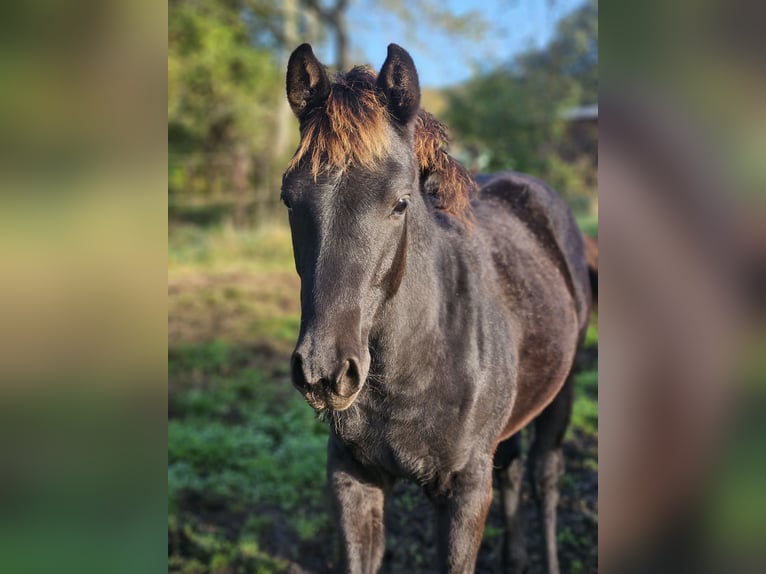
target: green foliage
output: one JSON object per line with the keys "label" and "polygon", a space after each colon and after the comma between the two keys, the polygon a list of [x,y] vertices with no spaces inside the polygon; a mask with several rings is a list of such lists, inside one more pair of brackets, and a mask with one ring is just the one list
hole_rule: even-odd
{"label": "green foliage", "polygon": [[[598,369],[580,371],[575,374],[575,397],[572,410],[571,423],[566,435],[571,438],[575,432],[587,435],[597,435],[598,429]],[[598,315],[593,313],[586,333],[584,345],[586,352],[591,352],[598,349]],[[586,466],[592,466],[594,470],[597,469],[597,459],[586,459]]]}
{"label": "green foliage", "polygon": [[597,317],[591,319],[591,321],[587,329],[585,337],[584,346],[587,348],[593,348],[598,346],[598,326]]}
{"label": "green foliage", "polygon": [[585,394],[595,395],[597,393],[598,379],[598,371],[594,370],[579,372],[575,377],[576,384],[579,388]]}
{"label": "green foliage", "polygon": [[556,102],[568,101],[574,105],[592,104],[598,100],[598,0],[586,0],[580,7],[566,16],[558,23],[555,36],[549,45],[543,50],[533,50],[519,56],[516,64],[520,70],[543,97]]}
{"label": "green foliage", "polygon": [[577,217],[577,222],[583,234],[587,235],[593,238],[598,239],[598,217],[594,215],[588,215],[584,216]]}
{"label": "green foliage", "polygon": [[503,536],[504,532],[504,528],[494,526],[488,523],[484,527],[484,539],[487,540],[495,538],[499,538]]}
{"label": "green foliage", "polygon": [[569,432],[576,431],[583,432],[587,434],[597,434],[598,422],[598,405],[597,398],[598,372],[595,370],[578,373],[575,377],[575,400],[573,406]]}
{"label": "green foliage", "polygon": [[232,356],[232,350],[229,344],[223,340],[217,340],[208,345],[197,347],[193,346],[174,349],[169,356],[168,364],[170,373],[188,370],[198,371],[205,374],[215,374],[227,370]]}
{"label": "green foliage", "polygon": [[[574,159],[565,159],[555,151],[543,159],[541,168],[546,182],[564,195],[575,213],[590,213],[590,197],[596,193],[594,171],[595,167],[588,156],[582,155]],[[554,138],[561,138],[561,135],[553,135]]]}
{"label": "green foliage", "polygon": [[[220,500],[229,500],[233,508],[259,508],[275,504],[285,512],[300,510],[300,504],[312,503],[321,506],[321,489],[324,479],[324,456],[326,434],[313,432],[311,422],[300,416],[297,409],[280,416],[262,414],[260,421],[253,415],[246,416],[249,424],[232,426],[218,420],[199,422],[173,420],[169,422],[168,439],[169,474],[168,478],[169,506],[177,509],[183,502],[183,497],[195,494],[211,505]],[[288,433],[287,424],[295,424]]]}
{"label": "green foliage", "polygon": [[557,540],[560,545],[567,544],[575,544],[576,540],[575,536],[570,528],[566,527],[560,529],[557,535]]}
{"label": "green foliage", "polygon": [[169,4],[168,105],[169,182],[170,193],[193,192],[227,192],[238,161],[246,163],[254,156],[270,158],[269,147],[275,124],[274,115],[281,93],[281,71],[272,52],[255,44],[253,39],[259,28],[268,25],[267,13],[262,13],[260,18],[244,18],[242,3],[223,0],[180,1]]}

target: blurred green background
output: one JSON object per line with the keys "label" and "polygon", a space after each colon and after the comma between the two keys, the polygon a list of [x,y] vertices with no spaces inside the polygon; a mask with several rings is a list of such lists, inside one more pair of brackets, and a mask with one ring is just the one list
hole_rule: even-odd
{"label": "blurred green background", "polygon": [[[411,50],[421,77],[424,106],[451,127],[454,154],[476,173],[509,169],[527,172],[552,183],[566,197],[587,232],[597,237],[597,2],[500,2],[300,1],[177,0],[169,3],[168,115],[169,305],[168,539],[169,569],[174,572],[328,572],[338,563],[325,494],[325,449],[327,430],[289,384],[288,363],[300,322],[299,281],[293,266],[289,229],[279,198],[281,175],[298,142],[298,127],[284,97],[284,73],[290,50],[306,40],[332,70],[366,62],[378,69],[392,40]],[[559,534],[564,572],[596,572],[597,523],[597,327],[591,327],[566,448],[570,472],[565,479]],[[434,543],[429,504],[414,486],[399,485],[388,507],[385,572],[430,572],[433,562]],[[499,572],[502,523],[496,502],[486,530],[478,571]],[[529,492],[524,493],[533,568],[541,569],[537,520]],[[523,37],[510,31],[522,21],[536,22]],[[370,27],[369,20],[389,23]]]}

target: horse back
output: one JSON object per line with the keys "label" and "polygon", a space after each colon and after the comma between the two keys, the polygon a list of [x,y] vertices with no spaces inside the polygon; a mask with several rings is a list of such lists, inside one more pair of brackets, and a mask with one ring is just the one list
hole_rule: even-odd
{"label": "horse back", "polygon": [[482,186],[474,206],[477,222],[477,228],[489,250],[495,271],[496,289],[505,306],[513,334],[514,351],[517,357],[515,404],[502,436],[508,436],[521,428],[542,410],[557,394],[571,369],[577,347],[584,335],[589,319],[591,296],[583,237],[567,205],[559,195],[542,182],[524,174],[506,172],[477,179]]}

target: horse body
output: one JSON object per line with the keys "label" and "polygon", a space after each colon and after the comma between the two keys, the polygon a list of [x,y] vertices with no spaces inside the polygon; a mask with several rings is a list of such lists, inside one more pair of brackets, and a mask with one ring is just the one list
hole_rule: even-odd
{"label": "horse body", "polygon": [[[328,451],[328,477],[341,538],[346,572],[375,572],[383,559],[383,506],[385,494],[399,477],[420,483],[436,507],[439,568],[445,572],[472,572],[492,494],[493,454],[503,473],[508,530],[517,533],[506,553],[519,565],[518,479],[517,449],[497,446],[537,416],[552,430],[540,433],[538,485],[545,515],[549,569],[555,573],[555,504],[561,465],[558,449],[568,419],[567,392],[555,399],[567,379],[588,319],[588,279],[581,236],[564,202],[548,188],[525,175],[507,173],[488,180],[472,201],[472,216],[456,217],[461,196],[450,185],[465,184],[462,171],[417,131],[435,127],[419,108],[418,78],[408,54],[394,45],[377,79],[359,70],[336,89],[305,45],[295,51],[288,68],[288,98],[301,123],[303,141],[283,184],[283,197],[290,210],[296,265],[302,280],[302,329],[293,359],[293,381],[311,405],[324,412],[332,425]],[[368,144],[370,153],[386,156],[364,169],[316,169],[327,157],[352,155]],[[378,139],[360,139],[353,115],[362,116]],[[377,105],[388,107],[383,126],[377,125]],[[349,115],[332,116],[333,109],[344,106]]]}
{"label": "horse body", "polygon": [[[415,480],[426,486],[430,480],[461,470],[474,449],[492,450],[499,441],[515,433],[539,413],[560,389],[572,366],[574,352],[587,324],[587,271],[583,266],[581,249],[559,245],[558,240],[577,230],[573,219],[564,217],[560,228],[546,214],[550,209],[540,200],[561,201],[557,196],[544,197],[550,191],[535,179],[519,174],[501,174],[481,189],[473,206],[477,221],[471,233],[443,219],[425,220],[426,229],[407,232],[423,242],[411,247],[409,263],[399,293],[377,319],[370,341],[374,352],[368,392],[360,396],[349,409],[330,413],[336,434],[367,464],[377,466],[394,476]],[[518,208],[519,196],[536,195],[535,217]],[[544,235],[547,247],[538,239]]]}
{"label": "horse body", "polygon": [[485,235],[492,246],[492,262],[498,271],[502,298],[511,320],[516,342],[514,350],[518,365],[515,375],[516,399],[502,438],[508,438],[537,416],[561,388],[572,367],[575,351],[587,329],[590,307],[589,277],[583,254],[583,241],[575,221],[563,200],[542,182],[524,174],[504,173],[494,177],[481,188],[475,210],[479,223],[477,231]]}

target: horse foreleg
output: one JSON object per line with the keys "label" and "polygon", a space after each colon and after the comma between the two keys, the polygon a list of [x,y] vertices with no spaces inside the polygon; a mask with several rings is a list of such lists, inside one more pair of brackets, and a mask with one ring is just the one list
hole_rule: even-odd
{"label": "horse foreleg", "polygon": [[385,494],[383,482],[370,475],[354,460],[342,445],[331,437],[328,452],[328,483],[330,488],[335,520],[341,537],[342,571],[351,574],[374,574],[379,569],[385,549],[384,526],[384,506]]}
{"label": "horse foreleg", "polygon": [[437,548],[440,573],[461,574],[474,572],[479,548],[483,535],[487,514],[492,498],[492,479],[491,460],[487,456],[485,460],[469,462],[464,470],[452,475],[450,484],[437,495],[431,495],[437,513]]}
{"label": "horse foreleg", "polygon": [[537,502],[542,523],[545,548],[545,556],[549,574],[559,574],[556,528],[560,483],[564,470],[564,460],[561,444],[570,419],[573,395],[573,377],[571,374],[553,402],[535,419],[535,438],[530,453],[533,492]]}
{"label": "horse foreleg", "polygon": [[505,525],[502,550],[502,558],[503,572],[507,573],[520,574],[526,571],[528,560],[523,522],[523,514],[520,502],[523,478],[523,461],[521,455],[521,445],[520,434],[518,433],[499,444],[494,455],[494,466],[499,482]]}

